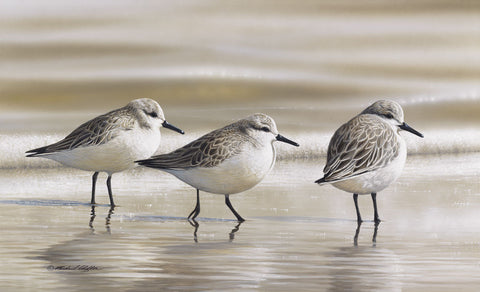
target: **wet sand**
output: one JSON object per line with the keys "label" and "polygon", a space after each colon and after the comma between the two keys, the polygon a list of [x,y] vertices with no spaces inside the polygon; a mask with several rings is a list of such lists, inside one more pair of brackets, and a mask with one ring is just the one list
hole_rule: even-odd
{"label": "wet sand", "polygon": [[2,290],[13,291],[67,289],[71,291],[103,290],[108,291],[223,291],[235,287],[236,291],[266,290],[285,291],[374,291],[450,291],[454,289],[474,292],[480,284],[480,239],[478,235],[480,199],[479,169],[477,163],[480,153],[459,155],[427,156],[410,156],[401,179],[378,195],[379,211],[383,222],[376,228],[372,221],[373,211],[370,196],[360,196],[359,203],[364,219],[355,242],[357,227],[352,196],[329,186],[319,187],[312,183],[320,174],[324,161],[280,161],[269,176],[255,188],[231,198],[234,206],[247,221],[239,225],[224,203],[223,196],[201,193],[201,210],[197,232],[185,218],[194,206],[195,193],[192,188],[159,171],[139,168],[115,175],[113,181],[114,195],[119,206],[110,213],[104,178],[99,176],[97,200],[100,204],[93,211],[89,203],[90,173],[65,168],[2,170],[0,176],[3,194],[0,203],[2,239],[0,245]]}

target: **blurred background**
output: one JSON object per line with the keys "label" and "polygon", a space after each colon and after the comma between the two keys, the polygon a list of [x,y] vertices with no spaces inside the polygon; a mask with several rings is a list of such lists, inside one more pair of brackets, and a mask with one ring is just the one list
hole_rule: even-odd
{"label": "blurred background", "polygon": [[[39,1],[33,0],[21,1],[5,0],[0,11],[0,132],[9,136],[22,134],[59,135],[36,143],[27,136],[3,145],[26,143],[25,149],[63,137],[81,123],[107,111],[121,107],[134,98],[147,97],[157,100],[163,108],[168,120],[194,136],[173,137],[170,149],[205,132],[256,112],[264,112],[275,117],[279,129],[309,144],[315,143],[310,150],[323,154],[329,137],[337,127],[377,99],[390,98],[400,102],[404,108],[407,122],[425,134],[437,149],[414,147],[413,151],[424,153],[455,152],[464,146],[470,151],[479,151],[480,121],[480,3],[476,1],[300,1],[127,1]],[[452,133],[453,128],[460,144],[444,146],[453,140],[444,133]]]}

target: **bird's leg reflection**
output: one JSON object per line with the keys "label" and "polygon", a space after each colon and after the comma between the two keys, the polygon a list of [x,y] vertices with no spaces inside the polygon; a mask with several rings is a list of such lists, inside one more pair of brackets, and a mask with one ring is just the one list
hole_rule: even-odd
{"label": "bird's leg reflection", "polygon": [[358,246],[358,238],[360,231],[362,223],[362,221],[357,221],[357,226],[354,237],[354,246]]}
{"label": "bird's leg reflection", "polygon": [[199,223],[194,219],[188,219],[188,221],[193,228],[194,226],[194,233],[193,231],[194,240],[197,244],[198,243],[197,234],[197,232],[199,227]]}
{"label": "bird's leg reflection", "polygon": [[[378,227],[380,223],[379,221],[378,221],[374,223],[374,231],[372,239],[372,246],[375,247],[376,245],[376,239],[378,231]],[[362,223],[363,222],[357,222],[357,226],[354,237],[354,246],[358,246],[358,238],[360,231]]]}
{"label": "bird's leg reflection", "polygon": [[114,212],[115,207],[116,206],[112,205],[109,210],[108,214],[106,218],[106,224],[105,222],[107,232],[110,234],[111,234],[111,233],[110,223],[111,215],[115,213]]}
{"label": "bird's leg reflection", "polygon": [[[89,226],[93,234],[95,232],[94,223],[94,221],[96,217],[96,213],[95,208],[97,207],[92,205],[91,208],[90,218],[89,222]],[[111,217],[114,212],[115,207],[111,207],[106,218],[106,224],[105,222],[106,229],[109,234],[111,234],[110,223]]]}
{"label": "bird's leg reflection", "polygon": [[374,232],[372,240],[372,244],[374,248],[376,245],[376,240],[378,229],[378,227],[380,223],[380,221],[376,221],[374,227]]}
{"label": "bird's leg reflection", "polygon": [[89,226],[92,232],[92,234],[95,230],[93,226],[93,223],[96,216],[95,211],[95,207],[93,204],[91,207],[91,211],[90,215],[91,215],[89,223]]}
{"label": "bird's leg reflection", "polygon": [[[189,224],[193,227],[194,227],[193,237],[195,242],[198,243],[198,239],[197,234],[199,227],[199,223],[194,219],[188,219]],[[229,236],[229,241],[231,242],[234,240],[236,231],[239,231],[240,225],[244,222],[238,222],[232,230],[230,231]]]}
{"label": "bird's leg reflection", "polygon": [[229,234],[229,241],[231,242],[233,241],[235,237],[235,233],[238,231],[240,226],[243,222],[242,220],[241,222],[237,222],[239,223],[233,228]]}

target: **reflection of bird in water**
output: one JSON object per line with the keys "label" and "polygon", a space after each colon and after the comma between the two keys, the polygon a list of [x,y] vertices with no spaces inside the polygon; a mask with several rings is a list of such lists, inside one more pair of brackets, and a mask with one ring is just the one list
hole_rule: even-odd
{"label": "reflection of bird in water", "polygon": [[[133,285],[132,277],[116,277],[111,275],[131,275],[137,272],[136,277],[153,277],[148,268],[154,263],[159,254],[154,251],[162,250],[162,241],[155,242],[153,249],[149,242],[138,240],[132,240],[132,238],[138,238],[139,234],[151,235],[151,229],[146,230],[130,229],[127,233],[119,232],[110,233],[110,221],[114,208],[106,209],[92,207],[90,215],[89,228],[81,232],[73,234],[68,234],[68,240],[56,239],[44,250],[39,252],[38,259],[45,261],[45,266],[57,275],[52,275],[59,286],[55,286],[58,291],[62,287],[72,287],[87,291],[97,291],[99,286],[104,291],[118,291],[118,287],[129,287]],[[104,222],[106,230],[101,232]],[[103,215],[107,216],[103,222]],[[121,226],[127,228],[130,226]],[[84,268],[91,269],[88,271]]]}
{"label": "reflection of bird in water", "polygon": [[231,231],[229,234],[230,243],[231,242],[233,241],[235,237],[235,233],[240,230],[239,229],[239,228],[242,223],[243,222],[239,222]]}
{"label": "reflection of bird in water", "polygon": [[358,224],[355,232],[353,245],[337,247],[331,254],[326,255],[330,260],[327,270],[330,271],[331,285],[327,291],[401,291],[403,274],[399,256],[393,251],[389,249],[380,247],[376,245],[376,238],[379,224],[375,224],[373,232],[372,243],[367,245],[358,244],[358,239],[362,224]]}
{"label": "reflection of bird in water", "polygon": [[[197,232],[199,228],[200,224],[194,219],[189,219],[188,221],[193,228],[194,226],[194,233],[193,231],[194,241],[197,242],[198,242]],[[239,231],[240,225],[244,222],[242,221],[240,222],[238,222],[234,228],[230,231],[229,236],[229,241],[232,242],[234,241],[235,235],[236,232]]]}
{"label": "reflection of bird in water", "polygon": [[[360,231],[362,223],[363,222],[357,222],[357,226],[354,237],[354,246],[358,246],[358,238]],[[374,227],[374,232],[372,238],[373,247],[374,246],[376,246],[376,240],[378,229],[379,223],[381,222],[375,222]]]}
{"label": "reflection of bird in water", "polygon": [[197,242],[198,242],[197,233],[199,227],[199,223],[194,219],[189,219],[188,221],[193,228],[194,226],[194,233],[193,231],[194,241]]}
{"label": "reflection of bird in water", "polygon": [[[107,215],[105,219],[106,220],[105,225],[107,233],[111,234],[110,223],[111,216],[115,213],[114,212],[115,207],[110,207]],[[96,206],[92,204],[90,216],[89,226],[93,234],[95,231],[93,224],[96,217],[96,212],[95,210]]]}

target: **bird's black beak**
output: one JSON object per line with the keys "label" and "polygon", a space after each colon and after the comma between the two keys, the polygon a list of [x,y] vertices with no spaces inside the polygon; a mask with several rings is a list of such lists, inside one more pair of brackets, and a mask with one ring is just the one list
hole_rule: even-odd
{"label": "bird's black beak", "polygon": [[162,126],[166,128],[177,132],[181,134],[184,134],[184,131],[178,128],[171,124],[170,124],[165,120],[162,124]]}
{"label": "bird's black beak", "polygon": [[422,138],[424,137],[423,134],[422,134],[414,129],[404,122],[403,124],[399,125],[399,128],[403,130],[405,130],[414,134]]}
{"label": "bird's black beak", "polygon": [[299,144],[279,134],[276,136],[276,140],[284,142],[298,147],[299,145]]}

